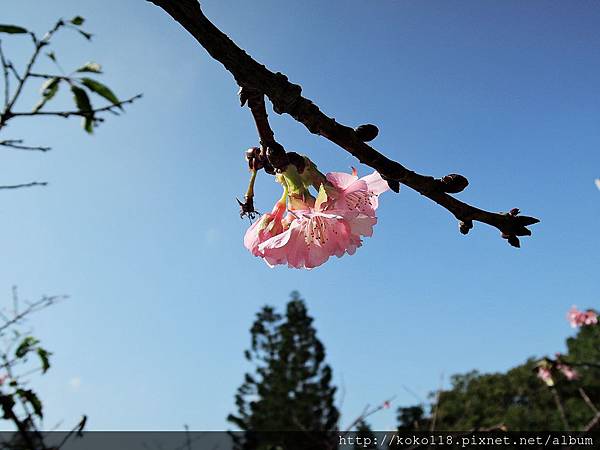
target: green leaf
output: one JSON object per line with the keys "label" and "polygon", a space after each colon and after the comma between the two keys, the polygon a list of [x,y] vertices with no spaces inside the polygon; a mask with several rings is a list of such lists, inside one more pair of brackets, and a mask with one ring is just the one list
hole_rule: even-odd
{"label": "green leaf", "polygon": [[82,124],[85,131],[91,134],[93,132],[94,116],[89,98],[85,90],[77,86],[71,86],[71,90],[74,96],[74,100],[79,112],[83,113],[83,119]]}
{"label": "green leaf", "polygon": [[100,64],[93,62],[89,62],[84,65],[75,71],[78,72],[87,72],[98,73],[102,73],[102,72]]}
{"label": "green leaf", "polygon": [[115,105],[120,107],[120,101],[116,96],[108,87],[101,83],[95,80],[88,78],[83,77],[80,82],[90,90],[101,96]]}
{"label": "green leaf", "polygon": [[23,358],[33,347],[39,343],[37,339],[31,336],[26,336],[21,342],[17,348],[14,355],[18,358]]}
{"label": "green leaf", "polygon": [[54,77],[47,80],[42,86],[41,90],[42,98],[34,108],[32,112],[37,112],[50,100],[55,96],[58,90],[61,78],[57,77]]}
{"label": "green leaf", "polygon": [[40,359],[42,366],[42,373],[46,373],[47,371],[50,367],[49,356],[50,358],[51,353],[46,350],[42,348],[37,348],[37,353]]}
{"label": "green leaf", "polygon": [[37,395],[31,390],[18,389],[16,392],[21,398],[29,403],[32,407],[35,413],[38,417],[43,418],[43,408],[42,403]]}
{"label": "green leaf", "polygon": [[29,31],[26,29],[18,26],[12,25],[1,25],[0,23],[0,32],[11,34],[21,34],[26,33]]}
{"label": "green leaf", "polygon": [[79,26],[83,24],[85,20],[84,18],[80,16],[77,16],[72,19],[71,19],[70,23],[74,25]]}

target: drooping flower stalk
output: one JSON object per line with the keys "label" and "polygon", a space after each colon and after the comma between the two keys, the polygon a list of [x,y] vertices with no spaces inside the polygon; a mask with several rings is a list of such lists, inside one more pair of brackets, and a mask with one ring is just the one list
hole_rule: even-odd
{"label": "drooping flower stalk", "polygon": [[250,169],[251,175],[248,187],[244,197],[244,204],[239,199],[237,200],[240,207],[240,217],[248,216],[251,220],[259,213],[255,212],[253,198],[254,200],[254,187],[256,179],[257,174],[257,170],[253,168]]}

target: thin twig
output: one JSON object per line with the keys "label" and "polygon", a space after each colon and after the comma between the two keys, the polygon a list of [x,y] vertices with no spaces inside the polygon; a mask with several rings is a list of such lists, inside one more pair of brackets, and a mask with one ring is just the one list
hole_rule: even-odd
{"label": "thin twig", "polygon": [[3,70],[4,82],[4,108],[6,108],[8,104],[9,100],[10,90],[10,82],[8,69],[9,65],[5,58],[4,53],[2,47],[2,42],[0,39],[0,62],[2,66]]}
{"label": "thin twig", "polygon": [[0,141],[0,146],[6,147],[19,150],[34,151],[39,151],[46,152],[51,150],[51,147],[35,146],[28,146],[22,144],[23,140],[19,139],[17,140],[8,140]]}
{"label": "thin twig", "polygon": [[43,111],[19,112],[11,113],[10,117],[39,116],[56,116],[66,118],[73,116],[79,116],[83,117],[103,112],[117,112],[114,110],[124,105],[130,104],[142,97],[142,94],[138,94],[126,100],[113,104],[108,105],[104,107],[93,109],[89,111]]}
{"label": "thin twig", "polygon": [[76,426],[69,431],[60,443],[56,448],[59,449],[63,447],[66,443],[75,433],[80,437],[82,432],[85,427],[87,420],[87,416],[83,415],[81,420],[80,421]]}
{"label": "thin twig", "polygon": [[15,314],[11,318],[7,318],[4,323],[0,325],[0,334],[6,329],[13,325],[17,323],[25,317],[32,313],[36,312],[56,303],[57,302],[66,298],[66,296],[45,296],[40,299],[30,303],[28,303],[26,308]]}
{"label": "thin twig", "polygon": [[[34,50],[27,64],[22,76],[17,76],[18,83],[11,99],[7,103],[3,111],[0,115],[0,129],[2,129],[13,116],[12,109],[20,96],[27,81],[31,76],[32,70],[42,49],[47,45],[52,37],[65,23],[60,19],[51,30],[46,33],[42,39],[38,39],[34,33],[29,33],[34,43]],[[17,71],[13,69],[15,75]]]}
{"label": "thin twig", "polygon": [[26,188],[40,186],[45,186],[49,183],[45,182],[32,182],[28,183],[13,185],[0,185],[0,190],[18,189],[22,188]]}
{"label": "thin twig", "polygon": [[371,409],[370,410],[369,405],[366,405],[362,413],[352,422],[346,427],[346,431],[342,433],[341,437],[345,436],[351,432],[352,428],[354,428],[359,422],[363,421],[370,416],[383,409],[389,408],[390,403],[397,397],[394,395],[377,406]]}

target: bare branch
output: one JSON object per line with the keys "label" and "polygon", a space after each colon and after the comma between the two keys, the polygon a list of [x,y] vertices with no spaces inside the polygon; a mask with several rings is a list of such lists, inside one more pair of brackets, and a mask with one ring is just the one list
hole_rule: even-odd
{"label": "bare branch", "polygon": [[4,83],[4,108],[6,108],[8,104],[9,100],[10,92],[10,83],[9,74],[8,70],[9,64],[5,58],[2,47],[2,43],[0,39],[0,62],[2,66],[3,71]]}
{"label": "bare branch", "polygon": [[9,118],[31,116],[54,116],[66,118],[74,116],[79,116],[83,117],[88,116],[91,114],[95,114],[105,112],[117,113],[118,108],[124,105],[130,104],[141,98],[143,94],[138,94],[126,100],[113,104],[108,105],[104,107],[93,109],[89,111],[80,111],[76,110],[68,111],[42,111],[20,112],[11,113]]}
{"label": "bare branch", "polygon": [[32,182],[28,183],[13,185],[0,185],[0,190],[18,189],[39,186],[45,186],[49,183],[45,182]]}
{"label": "bare branch", "polygon": [[518,210],[513,208],[514,214],[489,212],[460,201],[449,194],[457,191],[449,189],[441,179],[419,174],[388,158],[361,140],[353,128],[338,123],[332,118],[327,116],[310,100],[301,95],[302,90],[300,86],[289,82],[285,75],[272,72],[252,58],[214,25],[208,19],[203,13],[197,0],[147,0],[163,9],[187,30],[213,58],[222,63],[242,88],[249,88],[261,92],[269,98],[276,113],[287,113],[304,125],[311,133],[323,136],[352,154],[362,162],[378,171],[388,182],[393,189],[397,187],[397,183],[405,184],[446,209],[460,221],[460,232],[467,234],[475,221],[483,222],[498,229],[511,245],[520,247],[518,236],[529,236],[532,232],[526,227],[540,221],[536,218],[518,215]]}
{"label": "bare branch", "polygon": [[22,145],[23,140],[19,139],[20,140],[8,140],[0,141],[0,146],[6,147],[19,150],[32,151],[39,151],[46,152],[51,150],[51,147],[33,146]]}
{"label": "bare branch", "polygon": [[23,319],[33,313],[39,311],[48,307],[56,303],[61,300],[66,298],[66,296],[45,296],[33,302],[26,303],[25,308],[13,314],[12,317],[8,317],[4,319],[4,323],[0,324],[0,334],[13,325],[19,323]]}
{"label": "bare branch", "polygon": [[346,427],[346,431],[341,436],[345,436],[350,433],[353,428],[360,422],[365,420],[370,416],[383,409],[389,408],[390,404],[394,400],[396,396],[393,396],[375,407],[371,408],[367,405],[359,416]]}

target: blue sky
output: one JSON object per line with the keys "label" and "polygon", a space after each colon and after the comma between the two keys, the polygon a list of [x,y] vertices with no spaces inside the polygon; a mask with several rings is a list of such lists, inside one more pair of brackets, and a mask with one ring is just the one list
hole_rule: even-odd
{"label": "blue sky", "polygon": [[[0,286],[8,302],[12,285],[18,285],[22,298],[36,298],[43,294],[68,294],[71,299],[35,317],[34,331],[54,353],[52,371],[34,382],[46,402],[46,427],[73,424],[82,413],[88,413],[90,429],[177,430],[185,424],[196,430],[223,429],[247,365],[243,357],[254,315],[265,302],[282,308],[295,288],[305,297],[334,371],[334,382],[345,390],[342,423],[350,423],[365,407],[397,394],[395,405],[415,403],[436,388],[441,376],[471,370],[502,371],[533,355],[539,356],[561,350],[570,330],[564,316],[570,305],[591,306],[598,303],[600,244],[597,236],[600,196],[592,181],[600,174],[600,5],[594,1],[429,1],[203,1],[206,14],[248,52],[271,69],[285,73],[328,114],[345,124],[377,123],[381,131],[373,146],[418,172],[438,176],[458,171],[471,181],[459,198],[487,209],[505,211],[515,207],[542,220],[518,250],[508,246],[495,230],[478,223],[467,237],[460,235],[455,220],[444,210],[409,189],[382,195],[376,232],[354,256],[333,260],[311,272],[269,267],[246,251],[241,242],[247,223],[239,219],[234,197],[242,195],[248,178],[242,151],[258,141],[249,111],[239,107],[233,78],[163,12],[145,1],[6,0],[0,20],[43,32],[59,17],[84,16],[95,39],[91,44],[65,31],[55,40],[55,51],[66,69],[90,60],[103,64],[105,81],[123,98],[143,91],[145,97],[119,118],[109,117],[92,138],[81,131],[77,120],[37,119],[13,121],[1,138],[26,138],[28,143],[53,146],[49,154],[3,151],[0,172],[2,185],[44,179],[49,187],[1,193],[2,251]],[[330,142],[310,134],[290,117],[271,114],[272,126],[285,147],[308,155],[325,171],[347,170],[358,162]],[[280,192],[273,180],[260,173],[256,201],[259,210],[269,210]],[[7,53],[21,64],[29,48],[25,38],[4,39]],[[372,416],[374,427],[385,430],[396,423],[393,409]],[[36,102],[33,94],[20,105],[24,110]]]}

